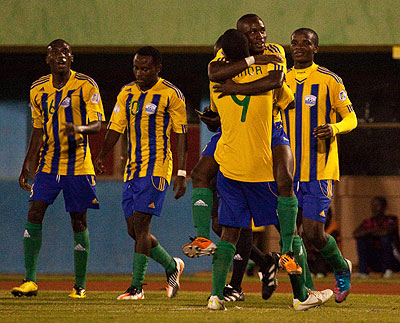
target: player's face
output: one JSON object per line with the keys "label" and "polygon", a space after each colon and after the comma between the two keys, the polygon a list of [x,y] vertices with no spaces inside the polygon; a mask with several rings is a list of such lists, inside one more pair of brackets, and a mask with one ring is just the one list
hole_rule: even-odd
{"label": "player's face", "polygon": [[[311,66],[314,56],[318,51],[319,47],[314,43],[314,39],[312,34],[307,32],[297,32],[292,35],[290,47],[291,55],[294,61],[296,68],[296,64],[305,65]],[[303,66],[306,67],[308,66]]]}
{"label": "player's face", "polygon": [[133,65],[133,70],[136,80],[136,82],[142,90],[146,90],[152,87],[158,80],[158,75],[161,70],[161,64],[157,65],[153,64],[153,56],[144,56],[136,54],[134,58]]}
{"label": "player's face", "polygon": [[69,45],[62,41],[56,42],[49,46],[47,50],[46,62],[49,64],[51,72],[55,74],[65,74],[70,72],[71,64],[73,61],[73,57],[71,49]]}
{"label": "player's face", "polygon": [[266,39],[267,37],[265,27],[263,21],[257,17],[252,17],[254,18],[249,18],[245,20],[238,25],[238,30],[244,33],[247,37],[249,41],[249,45],[250,53],[255,54],[262,54],[264,51]]}

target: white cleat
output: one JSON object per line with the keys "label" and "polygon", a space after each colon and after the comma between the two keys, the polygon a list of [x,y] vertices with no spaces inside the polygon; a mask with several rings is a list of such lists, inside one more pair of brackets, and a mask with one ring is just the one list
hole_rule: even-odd
{"label": "white cleat", "polygon": [[224,300],[220,300],[217,295],[213,295],[209,297],[207,308],[210,310],[223,310],[223,311],[227,310],[225,306],[225,302]]}
{"label": "white cleat", "polygon": [[166,287],[168,297],[171,298],[175,297],[180,287],[180,283],[179,280],[181,275],[184,268],[184,262],[179,258],[174,258],[174,259],[176,263],[176,268],[172,273],[168,274],[167,275],[167,289]]}
{"label": "white cleat", "polygon": [[293,299],[293,309],[296,311],[304,311],[314,307],[317,307],[323,304],[328,301],[331,296],[333,295],[333,291],[329,289],[325,289],[327,290],[320,291],[316,291],[308,290],[309,294],[308,298],[304,301],[302,302],[297,299]]}

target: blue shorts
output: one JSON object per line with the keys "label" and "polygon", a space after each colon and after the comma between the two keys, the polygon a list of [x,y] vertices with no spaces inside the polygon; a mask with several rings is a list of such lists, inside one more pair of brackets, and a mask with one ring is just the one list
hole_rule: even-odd
{"label": "blue shorts", "polygon": [[277,121],[279,122],[275,122],[272,127],[272,133],[271,148],[281,145],[286,145],[290,146],[290,142],[285,132],[281,121]]}
{"label": "blue shorts", "polygon": [[168,182],[164,178],[156,176],[147,176],[133,179],[123,183],[123,189],[122,206],[126,219],[133,215],[134,211],[160,216],[168,186]]}
{"label": "blue shorts", "polygon": [[278,194],[275,182],[257,182],[255,183],[235,181],[225,177],[221,172],[218,172],[217,179],[217,187],[219,198],[219,205],[218,212],[220,225],[235,227],[249,227],[252,218],[255,226],[278,225],[277,210],[277,200]]}
{"label": "blue shorts", "polygon": [[296,193],[298,200],[298,206],[302,208],[303,210],[302,216],[322,223],[326,223],[326,215],[332,199],[333,193],[333,180],[316,180],[309,182],[300,182],[299,190]]}
{"label": "blue shorts", "polygon": [[214,157],[215,149],[216,151],[216,146],[222,134],[221,129],[222,128],[218,128],[218,129],[214,135],[212,136],[210,140],[206,145],[203,150],[201,154],[202,156],[204,155]]}
{"label": "blue shorts", "polygon": [[62,175],[50,174],[42,172],[38,172],[35,177],[33,183],[29,201],[38,200],[42,201],[48,204],[52,204],[62,189],[63,193],[65,206],[67,212],[86,212],[87,208],[99,209],[99,203],[96,194],[96,181],[94,175]]}

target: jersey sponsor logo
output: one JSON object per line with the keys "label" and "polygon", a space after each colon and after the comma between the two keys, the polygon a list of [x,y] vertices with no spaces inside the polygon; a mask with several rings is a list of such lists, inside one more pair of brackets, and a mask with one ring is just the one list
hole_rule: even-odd
{"label": "jersey sponsor logo", "polygon": [[99,202],[95,197],[92,201],[92,204],[99,204]]}
{"label": "jersey sponsor logo", "polygon": [[347,95],[345,90],[341,90],[343,91],[340,91],[339,95],[339,99],[342,101],[345,101],[347,99]]}
{"label": "jersey sponsor logo", "polygon": [[71,98],[67,97],[61,102],[60,106],[64,108],[66,108],[70,106]]}
{"label": "jersey sponsor logo", "polygon": [[24,238],[30,238],[31,237],[27,229],[25,229],[24,233],[23,237],[24,235]]}
{"label": "jersey sponsor logo", "polygon": [[319,214],[319,215],[323,217],[325,217],[326,216],[324,210]]}
{"label": "jersey sponsor logo", "polygon": [[194,206],[207,207],[208,207],[208,204],[206,203],[202,200],[199,200],[195,202],[194,205]]}
{"label": "jersey sponsor logo", "polygon": [[86,251],[86,250],[81,244],[77,244],[74,249],[76,251]]}
{"label": "jersey sponsor logo", "polygon": [[119,104],[116,104],[114,108],[114,113],[118,113],[120,110]]}
{"label": "jersey sponsor logo", "polygon": [[151,103],[147,103],[145,107],[145,112],[149,115],[151,115],[155,113],[157,108],[157,106],[155,104]]}
{"label": "jersey sponsor logo", "polygon": [[317,97],[313,95],[306,95],[305,98],[304,102],[305,104],[306,105],[311,108],[312,107],[316,104],[317,100]]}
{"label": "jersey sponsor logo", "polygon": [[150,208],[156,209],[155,208],[155,203],[153,202],[147,206]]}
{"label": "jersey sponsor logo", "polygon": [[45,91],[44,87],[43,87],[38,91],[41,92]]}
{"label": "jersey sponsor logo", "polygon": [[97,104],[99,102],[100,98],[99,94],[98,93],[94,93],[91,98],[91,102],[95,104]]}

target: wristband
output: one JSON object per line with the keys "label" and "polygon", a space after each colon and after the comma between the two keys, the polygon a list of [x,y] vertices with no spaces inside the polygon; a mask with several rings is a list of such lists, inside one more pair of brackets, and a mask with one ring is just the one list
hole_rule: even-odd
{"label": "wristband", "polygon": [[187,175],[186,170],[178,170],[177,172],[177,176],[182,176],[186,178],[186,173]]}
{"label": "wristband", "polygon": [[246,57],[245,60],[248,66],[249,66],[255,63],[255,59],[254,56],[249,56],[251,57]]}

